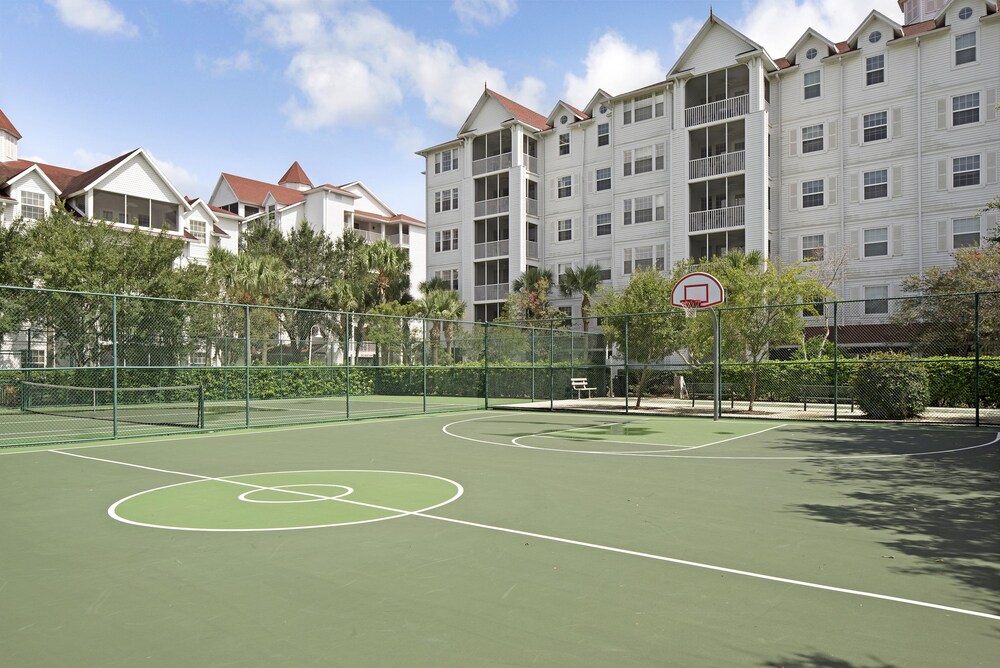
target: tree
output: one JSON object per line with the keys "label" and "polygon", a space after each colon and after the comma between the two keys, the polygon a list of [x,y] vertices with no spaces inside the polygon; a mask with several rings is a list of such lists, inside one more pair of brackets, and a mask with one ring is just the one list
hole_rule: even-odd
{"label": "tree", "polygon": [[[1000,215],[1000,194],[988,202],[981,208],[977,210],[977,215],[984,215],[993,212],[998,215]],[[992,231],[992,236],[987,237],[987,241],[991,244],[1000,245],[1000,226],[996,226]],[[998,104],[998,109],[1000,109],[1000,104]]]}
{"label": "tree", "polygon": [[540,271],[534,268],[528,268],[512,285],[512,290],[508,295],[503,308],[502,320],[515,322],[520,321],[553,320],[562,316],[561,312],[556,308],[552,306],[549,300],[549,293],[552,282],[552,274],[548,271]]}
{"label": "tree", "polygon": [[[270,304],[274,295],[280,290],[285,279],[284,269],[280,260],[272,256],[262,256],[249,253],[233,254],[217,247],[210,250],[210,274],[220,287],[225,301],[241,304],[265,306]],[[249,308],[251,338],[261,340],[261,360],[266,365],[269,348],[277,344],[279,325],[278,312],[272,309]]]}
{"label": "tree", "polygon": [[562,295],[567,297],[579,292],[582,296],[581,303],[581,314],[583,318],[583,332],[587,332],[589,328],[591,297],[597,290],[601,283],[601,267],[595,263],[579,268],[569,268],[560,279],[560,291]]}
{"label": "tree", "polygon": [[452,350],[454,322],[461,320],[464,316],[466,305],[457,292],[450,290],[443,290],[433,289],[426,292],[424,296],[414,302],[414,313],[430,321],[429,341],[431,353],[431,363],[437,366],[439,359],[439,351],[443,334],[446,350]]}
{"label": "tree", "polygon": [[400,300],[407,293],[411,263],[404,250],[395,246],[387,240],[381,239],[367,245],[361,253],[361,269],[371,275],[371,283],[375,293],[375,303],[381,305],[392,299]]}
{"label": "tree", "polygon": [[633,273],[627,286],[619,292],[608,289],[602,290],[593,310],[595,315],[602,317],[602,330],[608,343],[617,347],[619,353],[624,354],[626,341],[628,346],[628,364],[638,366],[635,392],[636,396],[635,408],[640,408],[647,384],[652,378],[655,365],[662,362],[679,348],[682,342],[683,315],[671,307],[672,282],[655,269],[641,269]]}

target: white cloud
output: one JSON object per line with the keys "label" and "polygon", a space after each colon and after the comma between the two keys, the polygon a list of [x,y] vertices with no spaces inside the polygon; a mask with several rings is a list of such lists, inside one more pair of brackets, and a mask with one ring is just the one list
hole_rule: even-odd
{"label": "white cloud", "polygon": [[139,32],[137,27],[126,19],[124,15],[106,0],[46,0],[56,9],[61,21],[68,26],[77,29],[105,35],[120,35],[128,37],[135,37]]}
{"label": "white cloud", "polygon": [[529,77],[514,85],[509,85],[503,72],[481,60],[461,56],[452,44],[443,40],[425,41],[397,25],[384,13],[367,6],[339,5],[331,0],[266,0],[250,5],[267,38],[292,52],[286,74],[299,92],[283,106],[294,126],[310,129],[341,124],[355,125],[394,124],[400,115],[406,115],[406,104],[421,103],[428,117],[452,127],[460,126],[482,91],[484,83],[528,106],[537,105],[541,100],[544,87],[539,80]]}
{"label": "white cloud", "polygon": [[673,35],[673,49],[675,57],[679,57],[698,33],[704,23],[704,19],[689,17],[672,23],[671,28]]}
{"label": "white cloud", "polygon": [[765,48],[773,58],[783,57],[808,28],[812,28],[834,43],[847,40],[873,8],[897,23],[902,23],[903,17],[896,0],[838,0],[832,3],[825,0],[757,0],[745,4],[746,12],[742,19],[732,25]]}
{"label": "white cloud", "polygon": [[162,160],[147,152],[152,161],[182,195],[190,195],[194,197],[200,196],[198,192],[200,185],[198,180],[191,172],[177,164]]}
{"label": "white cloud", "polygon": [[244,72],[249,70],[256,66],[256,61],[248,51],[243,50],[231,56],[227,57],[208,58],[204,56],[200,55],[196,57],[196,66],[201,70],[209,73],[215,76],[223,76],[235,72]]}
{"label": "white cloud", "polygon": [[90,151],[82,148],[78,148],[74,150],[68,167],[82,171],[87,171],[104,163],[110,160],[116,156],[103,153]]}
{"label": "white cloud", "polygon": [[590,45],[587,55],[583,62],[587,70],[581,77],[571,72],[565,75],[565,100],[571,104],[581,106],[587,102],[600,87],[612,95],[619,94],[657,82],[665,77],[666,71],[657,52],[652,50],[642,50],[638,47],[627,42],[618,33],[608,32]]}
{"label": "white cloud", "polygon": [[501,23],[514,14],[517,9],[516,0],[452,0],[452,10],[464,26],[471,27],[478,25],[485,26],[492,26]]}

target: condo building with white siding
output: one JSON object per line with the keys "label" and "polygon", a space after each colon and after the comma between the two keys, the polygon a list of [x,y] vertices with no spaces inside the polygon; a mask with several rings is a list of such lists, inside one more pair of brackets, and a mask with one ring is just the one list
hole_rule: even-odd
{"label": "condo building with white siding", "polygon": [[[998,192],[1000,57],[1000,17],[995,3],[982,0],[900,0],[903,25],[873,10],[844,41],[834,41],[809,29],[783,57],[773,58],[760,45],[711,15],[662,81],[616,96],[599,89],[582,109],[560,100],[546,117],[487,88],[454,139],[419,151],[426,161],[427,276],[449,280],[480,321],[497,317],[513,281],[529,267],[549,269],[557,278],[568,268],[598,263],[608,286],[622,288],[637,267],[668,269],[678,260],[712,257],[734,249],[757,250],[782,261],[836,259],[839,269],[834,287],[842,299],[865,299],[865,312],[881,314],[905,277],[951,263],[954,249],[979,244],[997,227],[997,214],[976,212]],[[579,317],[579,298],[561,300],[554,289],[554,302]]]}

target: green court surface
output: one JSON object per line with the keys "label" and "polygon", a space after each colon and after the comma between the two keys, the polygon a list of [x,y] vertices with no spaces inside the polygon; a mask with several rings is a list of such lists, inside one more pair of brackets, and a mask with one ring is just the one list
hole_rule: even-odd
{"label": "green court surface", "polygon": [[330,424],[0,451],[0,654],[4,666],[787,666],[886,668],[890,666],[995,666],[1000,649],[1000,433],[982,429],[736,420],[471,411]]}

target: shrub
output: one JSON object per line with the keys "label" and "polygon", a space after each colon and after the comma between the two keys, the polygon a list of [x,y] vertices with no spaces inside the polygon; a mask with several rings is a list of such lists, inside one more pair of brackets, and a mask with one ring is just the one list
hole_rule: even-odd
{"label": "shrub", "polygon": [[928,404],[928,373],[923,363],[905,354],[895,353],[874,353],[862,359],[855,368],[854,387],[859,408],[871,419],[906,419],[919,416]]}

